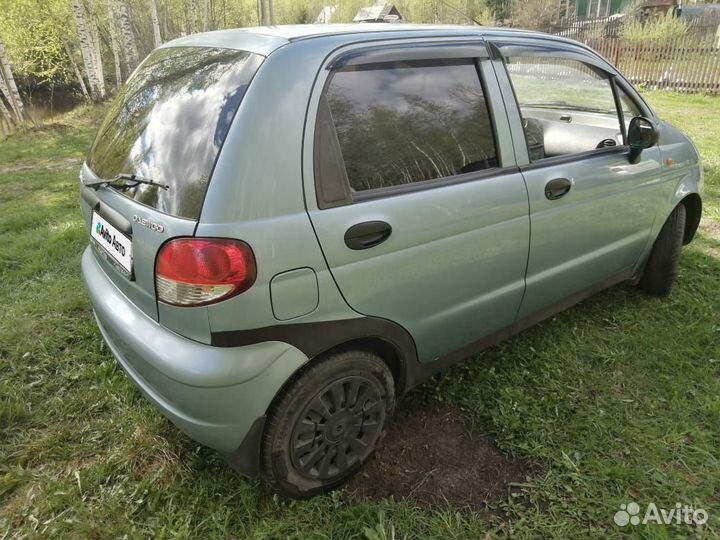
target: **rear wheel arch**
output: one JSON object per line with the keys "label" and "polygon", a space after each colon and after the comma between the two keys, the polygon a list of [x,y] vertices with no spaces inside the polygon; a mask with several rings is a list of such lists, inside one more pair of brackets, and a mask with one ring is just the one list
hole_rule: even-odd
{"label": "rear wheel arch", "polygon": [[342,351],[355,350],[362,351],[377,355],[389,368],[393,376],[396,395],[403,394],[407,362],[397,346],[387,340],[380,337],[361,337],[342,342],[316,354],[294,372],[282,385],[273,398],[267,409],[266,414],[272,410],[274,406],[291,385],[327,357]]}
{"label": "rear wheel arch", "polygon": [[381,358],[390,370],[393,376],[396,392],[398,394],[402,393],[404,383],[406,374],[406,360],[402,355],[398,348],[392,343],[380,337],[362,337],[342,343],[323,353],[323,356],[342,350],[350,349],[366,351],[374,354]]}

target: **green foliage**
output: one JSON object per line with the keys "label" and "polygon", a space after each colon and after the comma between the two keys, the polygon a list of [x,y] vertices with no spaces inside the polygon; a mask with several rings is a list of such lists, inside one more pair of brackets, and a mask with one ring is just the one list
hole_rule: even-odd
{"label": "green foliage", "polygon": [[512,23],[514,27],[526,29],[534,29],[541,30],[546,28],[556,19],[558,11],[558,2],[555,0],[511,0],[512,12]]}
{"label": "green foliage", "polygon": [[690,27],[689,23],[674,16],[671,10],[666,13],[654,16],[644,22],[638,18],[633,18],[625,22],[621,29],[621,37],[630,40],[663,40],[667,41],[679,38],[687,34]]}
{"label": "green foliage", "polygon": [[396,530],[394,524],[392,523],[387,524],[384,510],[383,511],[378,512],[378,523],[373,527],[364,527],[363,531],[367,540],[403,540],[407,539],[407,536],[401,537],[396,534]]}
{"label": "green foliage", "polygon": [[5,43],[14,69],[18,76],[34,78],[38,83],[59,82],[66,82],[73,76],[63,44],[68,40],[68,25],[70,20],[69,3],[65,0],[0,0],[0,36]]}
{"label": "green foliage", "polygon": [[[76,25],[70,9],[70,0],[0,0],[0,36],[6,45],[17,75],[25,88],[21,89],[27,98],[29,85],[57,86],[64,85],[77,88],[79,84],[71,60],[83,71],[83,61],[80,55]],[[491,24],[493,20],[492,12],[485,0],[400,0],[395,3],[407,22],[471,24],[473,19],[483,24]],[[203,31],[254,26],[258,24],[257,0],[218,1],[214,0],[194,0],[199,9],[196,31]],[[324,5],[335,5],[337,9],[332,21],[336,23],[351,22],[359,8],[373,4],[375,0],[339,0],[333,3],[322,0],[273,0],[275,24],[292,24],[313,23]],[[110,0],[83,0],[92,25],[96,25],[99,31],[103,66],[108,90],[114,87],[115,68],[110,36],[111,27],[117,24],[117,17],[109,18]],[[165,42],[191,32],[190,0],[157,0],[162,38]],[[154,48],[154,43],[149,0],[122,0],[128,6],[137,47],[142,58]],[[120,53],[121,74],[125,80],[131,71]]]}

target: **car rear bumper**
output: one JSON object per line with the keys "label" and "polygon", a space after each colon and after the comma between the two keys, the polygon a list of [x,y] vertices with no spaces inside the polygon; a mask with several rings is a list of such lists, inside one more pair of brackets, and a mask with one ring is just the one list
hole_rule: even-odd
{"label": "car rear bumper", "polygon": [[301,351],[284,342],[270,341],[242,347],[214,347],[185,338],[167,329],[146,315],[126,298],[113,283],[98,264],[89,246],[82,258],[82,273],[93,307],[98,326],[109,348],[130,378],[164,415],[194,440],[227,454],[234,454],[237,462],[237,453],[248,433],[259,418],[263,417],[271,401],[284,383],[308,359]]}

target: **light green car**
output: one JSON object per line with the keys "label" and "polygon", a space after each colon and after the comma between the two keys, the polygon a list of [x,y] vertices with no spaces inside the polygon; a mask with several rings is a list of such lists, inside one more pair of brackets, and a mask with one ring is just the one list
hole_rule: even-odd
{"label": "light green car", "polygon": [[100,331],[123,369],[160,411],[192,438],[221,452],[244,475],[263,478],[282,495],[305,497],[337,487],[354,475],[380,444],[399,396],[437,371],[614,284],[630,280],[652,295],[670,292],[682,246],[692,240],[700,220],[702,179],[697,150],[683,133],[661,120],[613,66],[587,47],[569,40],[535,33],[478,27],[365,24],[258,28],[193,35],[167,43],[148,56],[112,103],[81,172],[82,209],[92,240],[82,259],[82,270]]}

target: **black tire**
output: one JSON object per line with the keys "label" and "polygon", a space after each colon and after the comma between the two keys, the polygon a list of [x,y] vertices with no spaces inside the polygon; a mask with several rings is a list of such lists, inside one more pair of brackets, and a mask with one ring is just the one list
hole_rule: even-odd
{"label": "black tire", "polygon": [[669,294],[677,275],[680,257],[682,248],[686,222],[686,207],[680,203],[673,211],[663,226],[654,244],[645,266],[641,277],[638,283],[640,289],[649,294],[661,296]]}
{"label": "black tire", "polygon": [[261,475],[271,488],[282,495],[297,498],[306,498],[335,489],[350,479],[362,466],[381,442],[395,406],[395,393],[392,373],[382,359],[372,353],[356,350],[348,350],[331,354],[319,361],[290,383],[270,409],[263,436],[261,454]]}

